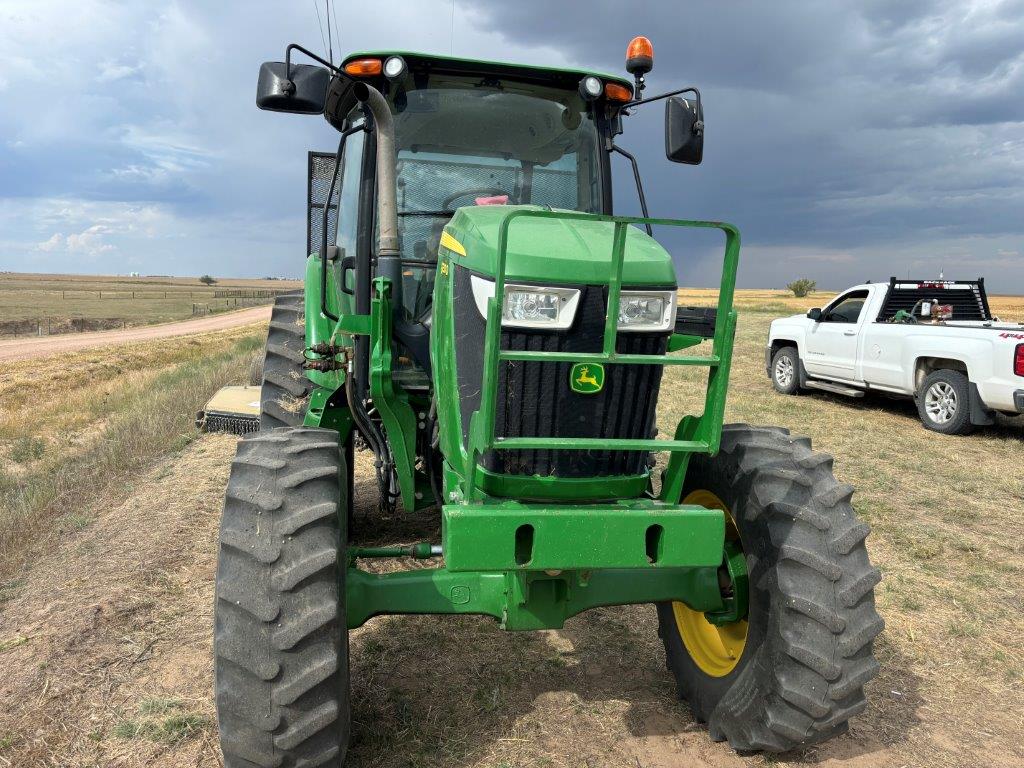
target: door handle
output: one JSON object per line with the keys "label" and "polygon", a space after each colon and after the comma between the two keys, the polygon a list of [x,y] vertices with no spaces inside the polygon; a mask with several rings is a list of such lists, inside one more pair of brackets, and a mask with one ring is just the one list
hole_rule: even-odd
{"label": "door handle", "polygon": [[856,331],[851,330],[848,330],[844,331],[844,336],[856,336]]}

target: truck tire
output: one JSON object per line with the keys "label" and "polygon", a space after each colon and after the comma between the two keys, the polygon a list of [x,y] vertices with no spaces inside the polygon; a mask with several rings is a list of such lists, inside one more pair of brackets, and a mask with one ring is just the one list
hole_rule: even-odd
{"label": "truck tire", "polygon": [[301,427],[259,432],[240,440],[230,473],[221,525],[214,613],[215,690],[221,748],[227,768],[262,766],[342,766],[350,733],[348,646],[344,600],[344,515],[347,471],[336,431]]}
{"label": "truck tire", "polygon": [[971,421],[970,394],[969,379],[962,373],[954,370],[943,369],[934,372],[925,377],[915,398],[921,423],[928,429],[948,435],[965,435],[974,431],[974,426]]}
{"label": "truck tire", "polygon": [[864,542],[870,528],[857,520],[850,502],[853,489],[834,480],[831,455],[812,451],[809,438],[791,437],[786,429],[725,425],[718,456],[694,455],[683,489],[683,501],[722,509],[726,512],[727,538],[741,545],[749,572],[749,608],[746,619],[719,628],[682,603],[658,604],[659,630],[679,693],[716,741],[727,740],[736,751],[784,752],[823,741],[847,730],[849,719],[866,708],[863,686],[880,671],[871,646],[885,625],[875,609],[874,590],[881,573],[870,564]]}
{"label": "truck tire", "polygon": [[771,359],[771,376],[773,387],[777,392],[788,395],[799,394],[800,388],[800,364],[798,351],[796,347],[786,346],[777,350]]}
{"label": "truck tire", "polygon": [[286,426],[297,426],[303,423],[312,386],[303,369],[305,344],[304,313],[304,292],[276,296],[269,326],[262,373],[260,428],[266,430]]}

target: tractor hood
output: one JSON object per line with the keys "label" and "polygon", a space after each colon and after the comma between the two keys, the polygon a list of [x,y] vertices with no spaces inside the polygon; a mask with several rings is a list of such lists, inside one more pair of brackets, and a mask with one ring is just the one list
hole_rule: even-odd
{"label": "tractor hood", "polygon": [[[524,217],[511,222],[508,234],[508,250],[505,273],[507,281],[553,284],[608,284],[610,276],[614,225],[595,216],[593,220],[576,220]],[[446,227],[441,242],[441,257],[447,255],[461,266],[481,275],[494,276],[497,259],[499,231],[502,224],[511,213],[518,210],[547,210],[533,205],[484,205],[459,208]],[[676,277],[671,256],[663,247],[637,227],[629,226],[627,232],[622,279],[624,285],[649,287],[662,286],[676,287]]]}

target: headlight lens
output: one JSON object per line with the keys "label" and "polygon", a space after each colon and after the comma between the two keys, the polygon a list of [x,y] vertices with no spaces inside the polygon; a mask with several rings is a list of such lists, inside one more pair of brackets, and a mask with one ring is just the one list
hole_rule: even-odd
{"label": "headlight lens", "polygon": [[674,291],[622,291],[620,295],[618,325],[619,330],[623,332],[658,331],[667,331],[673,326],[676,306]]}
{"label": "headlight lens", "polygon": [[[579,301],[580,293],[579,289],[506,284],[502,313],[502,325],[506,327],[541,328],[552,330],[562,330],[571,328]],[[470,278],[474,299],[480,314],[486,318],[488,300],[495,292],[495,283],[474,275]]]}

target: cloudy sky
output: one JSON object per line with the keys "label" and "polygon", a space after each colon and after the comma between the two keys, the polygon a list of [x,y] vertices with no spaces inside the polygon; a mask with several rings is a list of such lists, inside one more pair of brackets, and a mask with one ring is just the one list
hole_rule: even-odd
{"label": "cloudy sky", "polygon": [[[385,48],[422,50],[474,57],[620,70],[626,42],[637,33],[652,37],[657,58],[648,93],[690,83],[702,89],[707,127],[704,164],[697,168],[667,164],[662,153],[661,107],[652,105],[631,118],[620,143],[638,155],[653,215],[731,220],[743,230],[741,285],[775,288],[800,275],[832,288],[889,275],[987,277],[994,292],[1024,292],[1024,0],[934,0],[756,1],[456,0],[453,18],[451,0],[335,0],[341,50]],[[282,57],[286,42],[324,48],[314,3],[0,0],[0,269],[105,273],[299,275],[304,251],[305,151],[333,148],[332,130],[321,120],[258,112],[253,104],[258,63]],[[712,284],[717,274],[717,241],[659,233],[676,258],[681,284]],[[626,166],[617,167],[616,212],[636,213],[635,192]]]}

